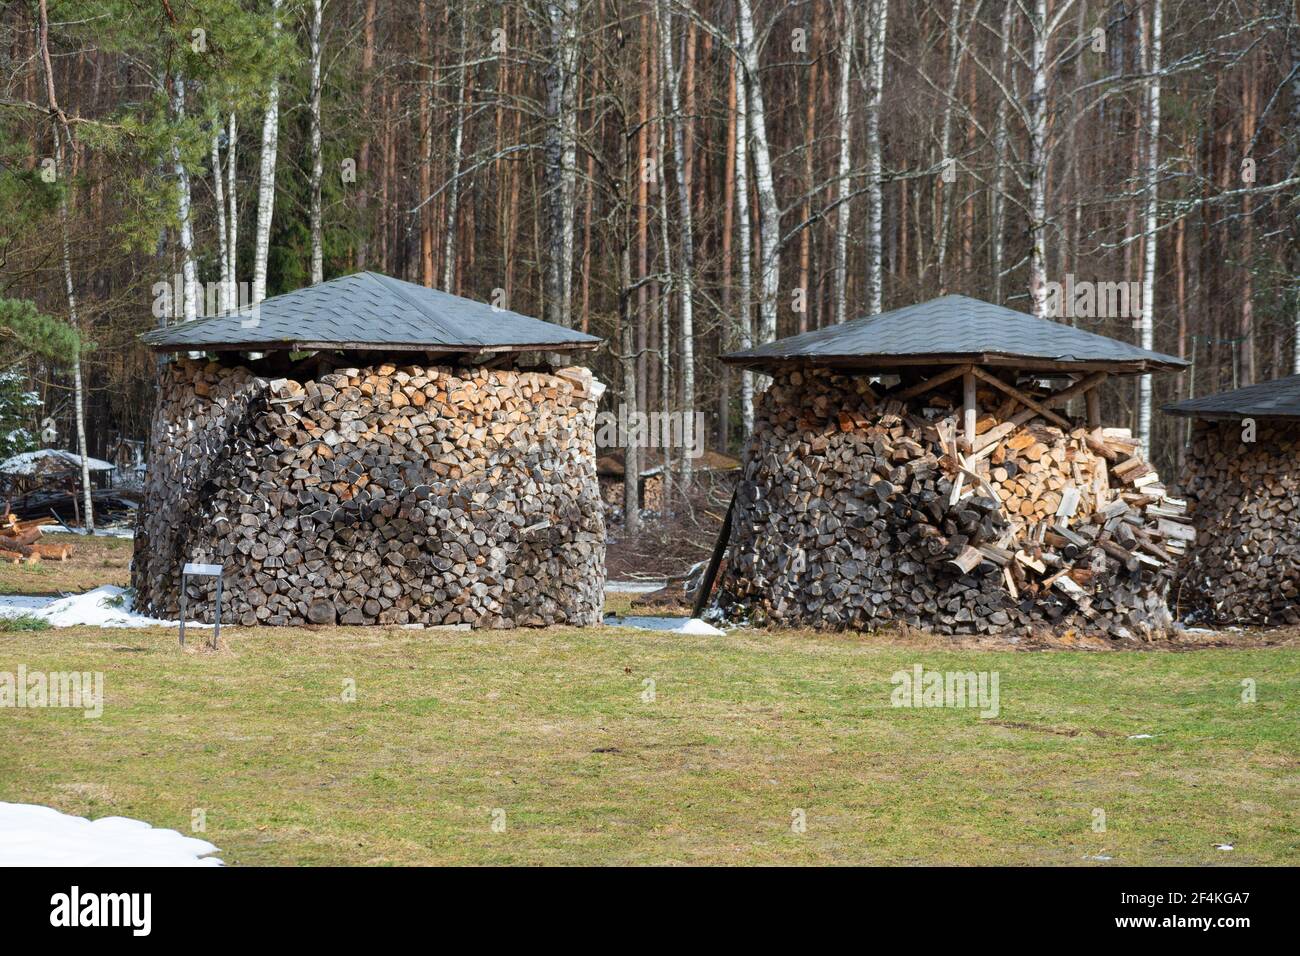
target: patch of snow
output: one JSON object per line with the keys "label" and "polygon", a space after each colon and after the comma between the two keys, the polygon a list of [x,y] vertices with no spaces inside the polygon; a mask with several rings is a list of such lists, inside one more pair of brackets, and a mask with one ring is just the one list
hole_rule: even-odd
{"label": "patch of snow", "polygon": [[[42,463],[48,462],[55,467],[81,468],[81,456],[59,449],[42,449],[16,455],[0,463],[0,472],[22,476],[36,475]],[[90,471],[110,471],[116,468],[112,463],[88,456],[86,460]]]}
{"label": "patch of snow", "polygon": [[[177,627],[179,622],[155,619],[134,612],[131,598],[122,587],[105,585],[82,594],[59,599],[39,608],[19,607],[0,605],[0,616],[12,617],[25,615],[45,619],[54,627],[63,627],[85,625],[112,628],[133,628],[159,626]],[[198,622],[187,622],[187,626],[202,628],[209,626]],[[116,602],[121,597],[120,607]]]}
{"label": "patch of snow", "polygon": [[11,595],[2,595],[0,599],[0,609],[9,608],[16,608],[24,612],[45,607],[54,602],[57,598],[45,596]]}
{"label": "patch of snow", "polygon": [[652,592],[666,587],[667,581],[646,582],[642,581],[606,581],[605,590],[612,593],[631,593],[636,594]]}
{"label": "patch of snow", "polygon": [[63,813],[51,807],[0,802],[0,866],[221,866],[224,862],[210,855],[220,852],[216,846],[204,840],[185,836],[175,830],[156,828],[146,822],[118,816],[105,817],[93,821]]}
{"label": "patch of snow", "polygon": [[1151,739],[1160,735],[1156,735],[1146,733],[1129,735],[1128,734],[1128,739]]}
{"label": "patch of snow", "polygon": [[1234,850],[1234,846],[1231,844],[1214,844],[1215,848],[1222,851],[1230,851]]}
{"label": "patch of snow", "polygon": [[1113,857],[1105,855],[1095,855],[1091,856],[1086,856],[1082,859],[1096,861],[1109,861],[1113,860]]}
{"label": "patch of snow", "polygon": [[697,618],[691,618],[659,616],[630,616],[622,618],[612,618],[608,623],[614,626],[622,626],[648,630],[695,635],[723,635],[725,632]]}

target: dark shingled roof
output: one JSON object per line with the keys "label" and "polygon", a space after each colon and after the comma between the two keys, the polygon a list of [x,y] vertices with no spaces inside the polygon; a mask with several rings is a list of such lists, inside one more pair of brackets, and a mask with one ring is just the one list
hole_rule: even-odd
{"label": "dark shingled roof", "polygon": [[1300,418],[1300,374],[1163,406],[1165,412],[1181,416],[1208,419],[1265,418]]}
{"label": "dark shingled roof", "polygon": [[1119,373],[1182,369],[1190,363],[1176,357],[1144,350],[1130,344],[965,296],[953,295],[781,339],[722,357],[727,363],[758,369],[770,369],[784,364],[823,365],[862,369],[887,369],[903,365],[979,364],[1013,366],[1029,371],[1067,371],[1091,368]]}
{"label": "dark shingled roof", "polygon": [[197,350],[350,349],[424,350],[472,353],[492,351],[592,349],[602,341],[598,337],[450,294],[369,271],[345,276],[263,300],[259,308],[207,318],[145,333],[141,339],[157,351]]}

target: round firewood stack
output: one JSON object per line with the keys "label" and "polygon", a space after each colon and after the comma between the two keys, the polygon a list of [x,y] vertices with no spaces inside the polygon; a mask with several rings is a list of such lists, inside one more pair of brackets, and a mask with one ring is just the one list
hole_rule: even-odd
{"label": "round firewood stack", "polygon": [[[942,387],[884,390],[866,378],[815,369],[779,372],[762,399],[745,455],[730,543],[730,561],[719,588],[719,604],[730,618],[783,625],[867,630],[899,621],[945,634],[994,632],[1041,625],[1126,637],[1148,636],[1172,624],[1165,596],[1192,531],[1182,515],[1186,504],[1168,495],[1127,430],[1076,425],[1048,406],[1065,404],[1070,395],[1023,391],[1007,384],[985,388],[993,374],[980,371],[978,392],[971,377],[939,376]],[[967,436],[963,408],[980,408]],[[1024,409],[1026,399],[1047,414]]]}
{"label": "round firewood stack", "polygon": [[[154,616],[177,617],[181,566],[189,561],[224,565],[224,622],[244,625],[359,624],[496,627],[599,624],[604,603],[604,525],[595,468],[594,425],[596,398],[590,371],[572,367],[549,373],[504,369],[378,365],[367,368],[341,368],[303,382],[257,376],[246,367],[182,360],[165,370],[152,427],[152,458],[136,532],[132,577],[139,605]],[[211,621],[214,581],[191,578],[188,595],[190,615]]]}
{"label": "round firewood stack", "polygon": [[1198,535],[1197,546],[1189,552],[1180,580],[1177,604],[1190,620],[1219,624],[1300,624],[1300,449],[1300,422],[1286,419],[1250,421],[1196,421],[1183,486]]}

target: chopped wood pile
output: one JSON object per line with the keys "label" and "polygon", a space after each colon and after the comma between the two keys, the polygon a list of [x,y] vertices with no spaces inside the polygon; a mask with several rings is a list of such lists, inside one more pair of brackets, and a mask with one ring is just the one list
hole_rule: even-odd
{"label": "chopped wood pile", "polygon": [[729,617],[784,624],[868,630],[896,620],[947,634],[993,632],[1017,627],[1066,626],[1121,638],[1152,634],[1172,623],[1164,600],[1177,565],[1193,535],[1182,501],[1170,497],[1127,430],[1076,425],[1056,410],[1101,382],[1093,376],[1055,394],[1021,388],[980,368],[972,442],[966,439],[960,372],[940,373],[927,382],[879,395],[867,378],[814,369],[784,373],[765,392],[748,445],[719,603]]}
{"label": "chopped wood pile", "polygon": [[[395,624],[500,627],[599,623],[603,606],[604,525],[595,469],[593,432],[597,394],[589,371],[573,367],[550,373],[497,369],[378,365],[368,368],[338,368],[303,382],[255,376],[248,368],[184,360],[165,370],[152,428],[152,455],[135,538],[133,577],[139,605],[158,616],[177,616],[181,565],[188,561],[223,564],[225,620],[243,624]],[[188,606],[211,618],[213,580],[190,579]]]}
{"label": "chopped wood pile", "polygon": [[0,516],[0,561],[12,564],[27,564],[38,563],[43,560],[65,561],[75,551],[71,545],[40,541],[44,526],[58,523],[54,518],[41,518],[30,520],[21,520],[14,514],[6,509]]}
{"label": "chopped wood pile", "polygon": [[1185,562],[1177,593],[1179,609],[1185,611],[1189,622],[1199,620],[1217,624],[1300,624],[1300,422],[1260,420],[1250,428],[1241,421],[1197,421],[1182,482],[1198,537]]}

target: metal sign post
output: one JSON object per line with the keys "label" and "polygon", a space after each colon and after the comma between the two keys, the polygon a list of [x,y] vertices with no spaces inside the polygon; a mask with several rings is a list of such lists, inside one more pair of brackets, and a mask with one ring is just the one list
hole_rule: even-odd
{"label": "metal sign post", "polygon": [[217,649],[221,620],[222,578],[223,569],[221,565],[213,564],[187,563],[183,567],[181,577],[180,604],[179,639],[181,648],[185,646],[186,606],[186,589],[188,577],[193,576],[216,577],[214,628],[211,644],[212,649]]}

